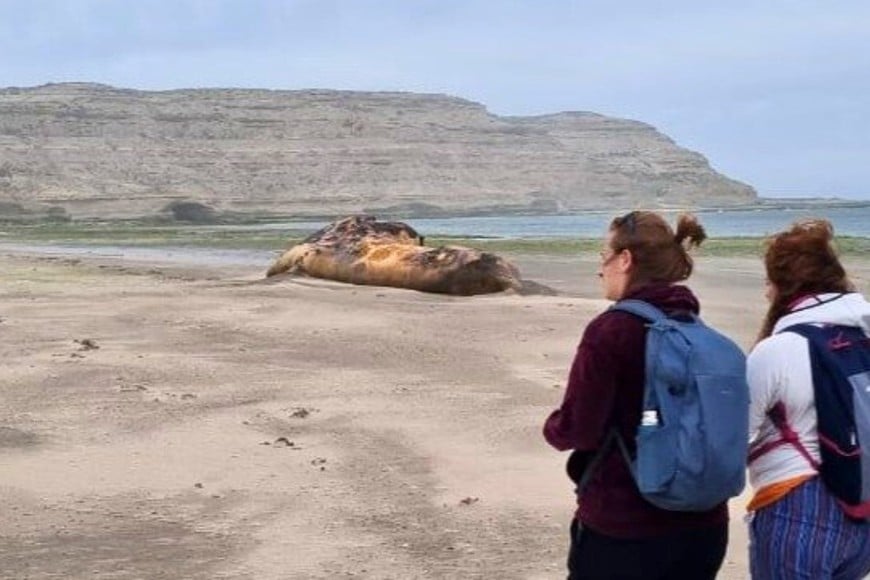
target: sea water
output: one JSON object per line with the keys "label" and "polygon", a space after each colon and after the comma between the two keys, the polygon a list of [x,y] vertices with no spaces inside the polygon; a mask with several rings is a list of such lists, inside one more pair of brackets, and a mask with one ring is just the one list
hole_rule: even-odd
{"label": "sea water", "polygon": [[[408,219],[402,220],[426,237],[468,237],[517,239],[522,238],[596,238],[602,236],[617,213],[596,211],[576,215],[481,217]],[[799,219],[815,217],[828,219],[834,225],[835,235],[865,237],[870,237],[870,204],[853,207],[819,207],[793,209],[707,210],[694,212],[710,237],[754,237],[765,236],[780,230]],[[328,225],[329,221],[294,221],[266,225],[267,229],[292,229],[312,232]],[[677,212],[664,212],[665,216],[675,225]]]}
{"label": "sea water", "polygon": [[[412,219],[405,221],[423,235],[434,237],[438,235],[507,238],[538,238],[601,237],[616,214],[597,212],[577,215],[541,216],[479,217],[443,219]],[[700,211],[695,213],[710,237],[765,236],[780,230],[799,219],[815,217],[828,219],[834,225],[835,235],[865,237],[870,237],[870,205],[859,207],[817,208],[796,210],[774,209],[719,211]],[[673,225],[676,221],[676,214],[665,213]]]}

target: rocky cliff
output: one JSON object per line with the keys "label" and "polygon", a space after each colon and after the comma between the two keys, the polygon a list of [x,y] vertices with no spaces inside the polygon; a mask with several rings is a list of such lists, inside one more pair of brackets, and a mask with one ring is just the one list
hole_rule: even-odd
{"label": "rocky cliff", "polygon": [[80,218],[142,217],[165,212],[173,203],[196,202],[219,213],[330,216],[364,211],[408,217],[494,213],[568,213],[592,208],[732,206],[756,201],[754,189],[715,172],[702,155],[682,148],[647,124],[584,112],[529,117],[502,117],[491,114],[481,104],[443,95],[319,90],[285,91],[218,89],[147,92],[90,84],[70,83],[0,90],[0,212],[52,213]]}

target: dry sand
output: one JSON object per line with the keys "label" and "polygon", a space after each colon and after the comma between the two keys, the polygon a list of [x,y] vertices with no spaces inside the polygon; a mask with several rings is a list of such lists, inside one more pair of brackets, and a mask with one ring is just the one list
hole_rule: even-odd
{"label": "dry sand", "polygon": [[[516,258],[526,276],[561,291],[557,296],[500,295],[459,298],[298,278],[264,283],[259,265],[209,266],[28,255],[0,247],[0,395],[0,577],[5,578],[219,579],[358,578],[385,579],[562,579],[573,493],[562,467],[567,456],[550,449],[539,434],[543,419],[560,400],[568,366],[584,325],[602,308],[593,258]],[[763,310],[761,269],[755,259],[700,259],[693,285],[703,302],[705,319],[749,346]],[[732,501],[732,540],[721,578],[746,578],[745,497]],[[867,291],[868,265],[855,265],[859,284]]]}

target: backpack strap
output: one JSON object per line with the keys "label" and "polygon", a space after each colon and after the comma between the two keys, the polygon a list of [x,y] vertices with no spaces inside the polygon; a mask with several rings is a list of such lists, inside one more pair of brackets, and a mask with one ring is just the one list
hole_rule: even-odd
{"label": "backpack strap", "polygon": [[814,469],[818,470],[820,466],[819,462],[815,460],[805,447],[800,441],[799,437],[787,421],[784,402],[779,401],[767,413],[768,417],[779,432],[781,438],[764,444],[754,448],[750,451],[748,459],[750,463],[769,452],[784,445],[791,445],[807,460]]}
{"label": "backpack strap", "polygon": [[615,310],[627,312],[633,314],[653,323],[666,319],[667,315],[660,309],[645,301],[634,299],[627,299],[616,302],[608,310]]}
{"label": "backpack strap", "polygon": [[[803,323],[790,326],[779,332],[791,332],[804,337],[811,345],[815,344],[820,347],[823,346],[829,350],[833,351],[853,346],[853,342],[841,334],[825,341],[825,335],[824,328],[813,324]],[[837,325],[829,325],[832,327]]]}
{"label": "backpack strap", "polygon": [[615,440],[618,444],[621,454],[627,465],[630,472],[634,475],[633,461],[626,445],[622,437],[619,433],[618,428],[614,426],[608,433],[603,442],[584,471],[576,487],[576,493],[579,495],[587,485],[595,471],[603,461]]}
{"label": "backpack strap", "polygon": [[[657,326],[660,328],[667,325],[670,318],[665,312],[648,302],[636,299],[626,299],[618,301],[611,306],[607,311],[621,311],[629,313],[641,318],[648,322],[647,327]],[[654,372],[649,363],[650,360],[657,361],[661,342],[656,342],[655,350],[646,352],[644,379],[643,409],[659,409],[658,397],[655,389],[648,388],[647,379],[649,373]],[[633,463],[628,459],[629,465]]]}
{"label": "backpack strap", "polygon": [[[619,433],[617,427],[613,426],[608,432],[604,440],[587,466],[576,486],[576,494],[580,494],[586,486],[594,473],[603,461],[615,441],[618,443],[622,455],[631,472],[633,463],[625,443]],[[608,311],[623,311],[633,314],[653,323],[667,318],[664,312],[647,302],[635,299],[627,299],[618,301],[609,307]]]}
{"label": "backpack strap", "polygon": [[[779,401],[772,406],[767,412],[767,416],[780,433],[780,439],[768,442],[755,448],[750,451],[748,459],[750,463],[774,449],[784,445],[791,445],[807,460],[814,469],[819,470],[820,462],[814,459],[805,447],[800,441],[799,437],[787,421],[785,406],[783,402]],[[808,342],[808,348],[812,348],[812,339],[817,336],[819,328],[811,324],[798,324],[786,328],[776,333],[791,332],[804,337]]]}
{"label": "backpack strap", "polygon": [[[614,426],[609,433],[598,453],[593,459],[577,487],[578,492],[582,490],[593,472],[592,468],[597,466],[606,454],[614,440],[618,445],[622,456],[631,473],[635,476],[635,464],[634,460],[616,426]],[[664,311],[650,303],[639,299],[623,299],[610,306],[609,310],[622,311],[635,315],[653,324],[670,319]],[[656,393],[644,386],[644,408],[657,408]]]}

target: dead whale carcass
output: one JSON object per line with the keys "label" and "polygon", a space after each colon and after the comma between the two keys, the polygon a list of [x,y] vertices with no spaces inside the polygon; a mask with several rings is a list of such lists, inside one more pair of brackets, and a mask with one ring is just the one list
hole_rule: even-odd
{"label": "dead whale carcass", "polygon": [[469,295],[498,292],[510,289],[519,289],[521,285],[519,272],[513,264],[494,254],[460,246],[427,247],[423,245],[424,239],[411,227],[400,222],[379,222],[372,216],[352,216],[335,222],[313,234],[297,245],[286,251],[267,272],[267,277],[287,272],[350,283],[398,287],[423,291],[459,295]]}

